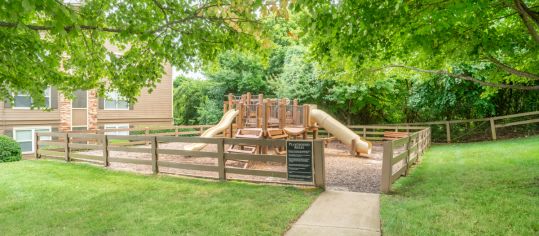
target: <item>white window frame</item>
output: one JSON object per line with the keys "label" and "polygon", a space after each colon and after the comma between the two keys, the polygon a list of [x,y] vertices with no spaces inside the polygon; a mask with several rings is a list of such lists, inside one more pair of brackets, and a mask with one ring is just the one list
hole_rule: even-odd
{"label": "white window frame", "polygon": [[[121,102],[126,102],[128,101],[122,100],[121,99],[120,93],[119,95],[118,92],[107,92],[105,99],[104,97],[103,105],[103,109],[106,110],[130,110],[130,104],[128,103],[126,108],[118,108],[118,102],[123,101]],[[108,100],[110,102],[115,102],[116,105],[115,108],[107,108],[106,104]],[[111,93],[116,93],[115,95],[116,99],[109,99],[112,97]]]}
{"label": "white window frame", "polygon": [[[126,129],[130,128],[130,124],[128,123],[122,123],[120,124],[105,124],[104,127],[105,130],[110,129]],[[129,132],[131,131],[109,131],[104,133],[106,135],[129,135]]]}
{"label": "white window frame", "polygon": [[[16,96],[21,96],[21,95],[18,94],[23,94],[22,96],[24,96],[30,97],[31,105],[26,107],[18,107],[17,108],[16,103],[13,103],[12,109],[29,110],[33,104],[33,100],[28,93],[22,93],[18,92],[11,94],[15,97]],[[43,95],[45,95],[44,97],[48,98],[48,104],[46,104],[45,108],[50,108],[52,107],[52,103],[51,99],[52,95],[52,90],[50,86],[48,88],[43,91],[48,91]],[[48,96],[46,96],[47,94],[48,92]]]}
{"label": "white window frame", "polygon": [[[38,126],[34,127],[14,127],[12,133],[13,131],[13,139],[18,143],[19,141],[22,142],[27,142],[31,141],[32,142],[31,151],[22,152],[23,154],[27,154],[34,153],[35,151],[35,136],[36,130],[48,130],[48,132],[52,132],[52,127],[50,126]],[[17,131],[31,131],[32,138],[29,140],[17,140]],[[40,140],[52,140],[52,136],[41,136]]]}

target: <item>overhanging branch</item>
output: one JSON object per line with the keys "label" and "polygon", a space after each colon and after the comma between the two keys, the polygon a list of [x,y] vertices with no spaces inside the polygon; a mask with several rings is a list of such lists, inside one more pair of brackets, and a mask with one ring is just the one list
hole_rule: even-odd
{"label": "overhanging branch", "polygon": [[511,67],[501,62],[494,57],[488,55],[487,58],[489,61],[493,63],[500,68],[509,73],[514,75],[526,78],[533,80],[539,80],[539,75],[537,75],[527,72],[518,70]]}
{"label": "overhanging branch", "polygon": [[[483,81],[475,78],[469,75],[463,74],[457,74],[451,73],[447,71],[441,70],[429,70],[403,65],[389,65],[384,68],[402,68],[419,72],[424,73],[441,75],[445,75],[450,77],[457,78],[469,81],[485,86],[499,88],[507,89],[530,90],[539,90],[539,86],[512,85],[495,83]],[[376,69],[379,70],[381,69]]]}

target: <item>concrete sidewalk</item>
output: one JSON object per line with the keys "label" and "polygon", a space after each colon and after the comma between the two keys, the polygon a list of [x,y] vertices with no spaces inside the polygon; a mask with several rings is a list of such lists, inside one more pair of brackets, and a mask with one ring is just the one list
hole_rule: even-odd
{"label": "concrete sidewalk", "polygon": [[314,236],[319,235],[329,235],[333,236],[348,235],[381,235],[380,224],[380,211],[379,194],[350,192],[330,191],[326,191],[321,194],[310,207],[304,213],[285,235],[287,236],[306,235]]}

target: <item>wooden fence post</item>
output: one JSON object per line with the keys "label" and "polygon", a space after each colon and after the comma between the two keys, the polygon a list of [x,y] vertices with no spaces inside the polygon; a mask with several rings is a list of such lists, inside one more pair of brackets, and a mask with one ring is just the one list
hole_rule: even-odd
{"label": "wooden fence post", "polygon": [[65,141],[65,150],[64,148],[65,161],[68,162],[70,161],[69,152],[70,151],[69,144],[70,143],[69,140],[69,134],[66,132],[64,137]]}
{"label": "wooden fence post", "polygon": [[367,139],[366,138],[366,127],[363,127],[363,138]]}
{"label": "wooden fence post", "polygon": [[176,125],[175,127],[175,137],[178,137],[179,135],[179,129]]}
{"label": "wooden fence post", "polygon": [[102,142],[103,148],[103,152],[104,166],[107,167],[110,165],[109,160],[108,142],[108,137],[107,135],[103,135]]}
{"label": "wooden fence post", "polygon": [[225,165],[225,159],[224,142],[224,138],[222,138],[218,144],[217,146],[219,155],[218,160],[218,170],[219,180],[224,181],[226,180]]}
{"label": "wooden fence post", "polygon": [[492,140],[496,140],[497,139],[496,134],[495,120],[492,118],[490,118],[490,124],[491,130]]}
{"label": "wooden fence post", "polygon": [[[412,139],[408,136],[408,141],[405,147],[406,147],[405,153],[406,151],[407,153],[407,154],[405,158],[405,166],[406,170],[404,171],[403,176],[407,176],[409,171],[409,166],[411,151],[410,153],[410,148],[412,143]],[[420,147],[415,146],[418,148]],[[417,152],[417,149],[416,150]]]}
{"label": "wooden fence post", "polygon": [[157,151],[158,145],[157,140],[157,136],[153,136],[152,138],[151,136],[151,150],[152,166],[152,170],[153,174],[158,174],[159,170],[158,169],[158,156]]}
{"label": "wooden fence post", "polygon": [[451,139],[450,128],[450,124],[447,120],[446,125],[446,137],[447,143],[451,143]]}
{"label": "wooden fence post", "polygon": [[381,187],[381,192],[386,193],[388,193],[391,189],[391,183],[392,167],[391,160],[392,162],[393,152],[392,141],[387,141],[383,143],[383,159],[382,166]]}
{"label": "wooden fence post", "polygon": [[39,148],[39,143],[38,145],[39,139],[39,137],[38,132],[34,132],[34,142],[35,158],[38,159],[40,158],[40,155],[38,154]]}
{"label": "wooden fence post", "polygon": [[321,140],[314,140],[313,143],[313,153],[314,175],[314,182],[315,186],[320,188],[325,189],[326,182],[325,177],[325,165],[324,148],[323,141]]}

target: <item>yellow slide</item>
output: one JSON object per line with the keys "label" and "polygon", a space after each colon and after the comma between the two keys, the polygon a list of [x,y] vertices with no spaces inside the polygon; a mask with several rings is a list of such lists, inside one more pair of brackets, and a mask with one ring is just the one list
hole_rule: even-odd
{"label": "yellow slide", "polygon": [[[213,137],[224,131],[225,129],[229,128],[232,123],[233,123],[235,118],[239,113],[240,112],[234,109],[231,109],[225,113],[219,123],[205,131],[201,134],[201,137]],[[204,148],[207,144],[203,143],[192,143],[194,144],[187,145],[184,150],[194,151],[198,151]]]}
{"label": "yellow slide", "polygon": [[355,140],[355,150],[360,153],[371,154],[372,144],[370,142],[363,140],[354,132],[322,110],[316,109],[311,109],[310,114],[311,119],[317,122],[319,126],[325,129],[343,143],[347,145],[352,145],[352,140]]}

